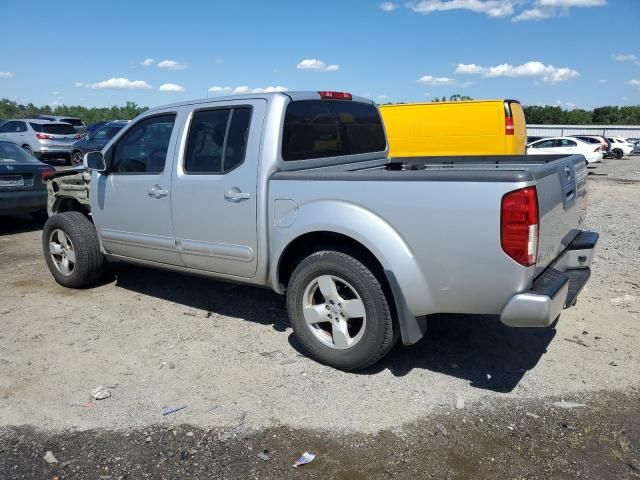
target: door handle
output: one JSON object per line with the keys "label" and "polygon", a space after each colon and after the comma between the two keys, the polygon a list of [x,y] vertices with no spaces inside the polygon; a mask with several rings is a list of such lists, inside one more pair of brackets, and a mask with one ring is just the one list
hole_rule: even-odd
{"label": "door handle", "polygon": [[229,191],[225,192],[224,197],[226,200],[237,203],[244,200],[251,198],[251,194],[246,192],[241,192],[236,186]]}
{"label": "door handle", "polygon": [[169,191],[165,189],[162,189],[159,185],[155,185],[148,191],[148,195],[153,198],[158,199],[167,196],[169,193]]}

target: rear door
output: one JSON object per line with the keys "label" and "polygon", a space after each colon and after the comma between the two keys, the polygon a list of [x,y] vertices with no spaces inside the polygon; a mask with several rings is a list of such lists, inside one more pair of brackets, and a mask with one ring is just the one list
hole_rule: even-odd
{"label": "rear door", "polygon": [[174,265],[183,265],[176,249],[171,217],[171,205],[170,184],[178,128],[183,110],[175,109],[148,115],[137,121],[105,153],[108,165],[108,174],[93,172],[90,191],[93,219],[106,251],[111,254]]}
{"label": "rear door", "polygon": [[192,111],[185,125],[173,183],[171,200],[177,248],[186,267],[241,277],[250,278],[255,275],[257,264],[257,181],[263,120],[266,112],[267,102],[262,99],[248,99],[239,101],[219,102],[203,105]]}

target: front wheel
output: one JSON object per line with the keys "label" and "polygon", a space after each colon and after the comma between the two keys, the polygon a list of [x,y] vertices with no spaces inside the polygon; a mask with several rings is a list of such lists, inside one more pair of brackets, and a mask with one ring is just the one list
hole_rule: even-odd
{"label": "front wheel", "polygon": [[42,245],[47,265],[55,280],[61,285],[72,288],[81,288],[89,286],[95,282],[102,276],[104,259],[100,249],[97,233],[93,224],[82,213],[75,211],[71,211],[54,215],[47,220],[43,228]]}
{"label": "front wheel", "polygon": [[71,157],[71,165],[74,166],[79,166],[83,164],[83,156],[81,152],[77,151],[73,153]]}
{"label": "front wheel", "polygon": [[357,370],[373,365],[391,350],[397,339],[390,306],[380,279],[373,273],[374,269],[362,261],[346,253],[328,250],[314,253],[303,260],[293,272],[287,290],[287,307],[292,327],[297,338],[311,357],[320,362],[344,370]]}

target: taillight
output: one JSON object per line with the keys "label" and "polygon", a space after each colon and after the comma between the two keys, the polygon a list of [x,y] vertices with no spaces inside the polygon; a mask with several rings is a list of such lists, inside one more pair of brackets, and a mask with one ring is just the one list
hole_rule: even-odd
{"label": "taillight", "polygon": [[514,135],[515,128],[514,130],[514,128],[513,117],[505,117],[505,134],[508,135]]}
{"label": "taillight", "polygon": [[326,91],[319,91],[318,93],[322,99],[333,99],[352,100],[352,94],[344,92]]}
{"label": "taillight", "polygon": [[74,136],[74,139],[79,139],[83,137],[83,134],[78,134]]}
{"label": "taillight", "polygon": [[51,167],[47,168],[45,168],[40,171],[41,175],[41,180],[43,183],[48,180],[51,175],[56,172],[55,168]]}
{"label": "taillight", "polygon": [[515,261],[524,266],[533,266],[536,262],[538,239],[538,209],[537,192],[535,187],[526,187],[508,193],[503,196],[501,204],[501,245],[504,252]]}
{"label": "taillight", "polygon": [[36,135],[37,139],[42,140],[51,140],[55,139],[51,136],[46,134],[39,133],[36,133]]}

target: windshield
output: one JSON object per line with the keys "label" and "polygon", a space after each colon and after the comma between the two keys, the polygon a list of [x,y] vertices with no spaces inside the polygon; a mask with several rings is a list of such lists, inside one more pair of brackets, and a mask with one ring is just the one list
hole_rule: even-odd
{"label": "windshield", "polygon": [[68,124],[57,123],[49,124],[43,124],[33,123],[29,122],[34,131],[47,134],[60,135],[74,135],[77,133],[75,129],[72,125]]}
{"label": "windshield", "polygon": [[91,140],[109,140],[119,131],[125,126],[121,125],[119,126],[105,126],[99,129],[91,136]]}
{"label": "windshield", "polygon": [[0,164],[26,163],[38,163],[39,161],[17,145],[12,143],[6,142],[0,142]]}

